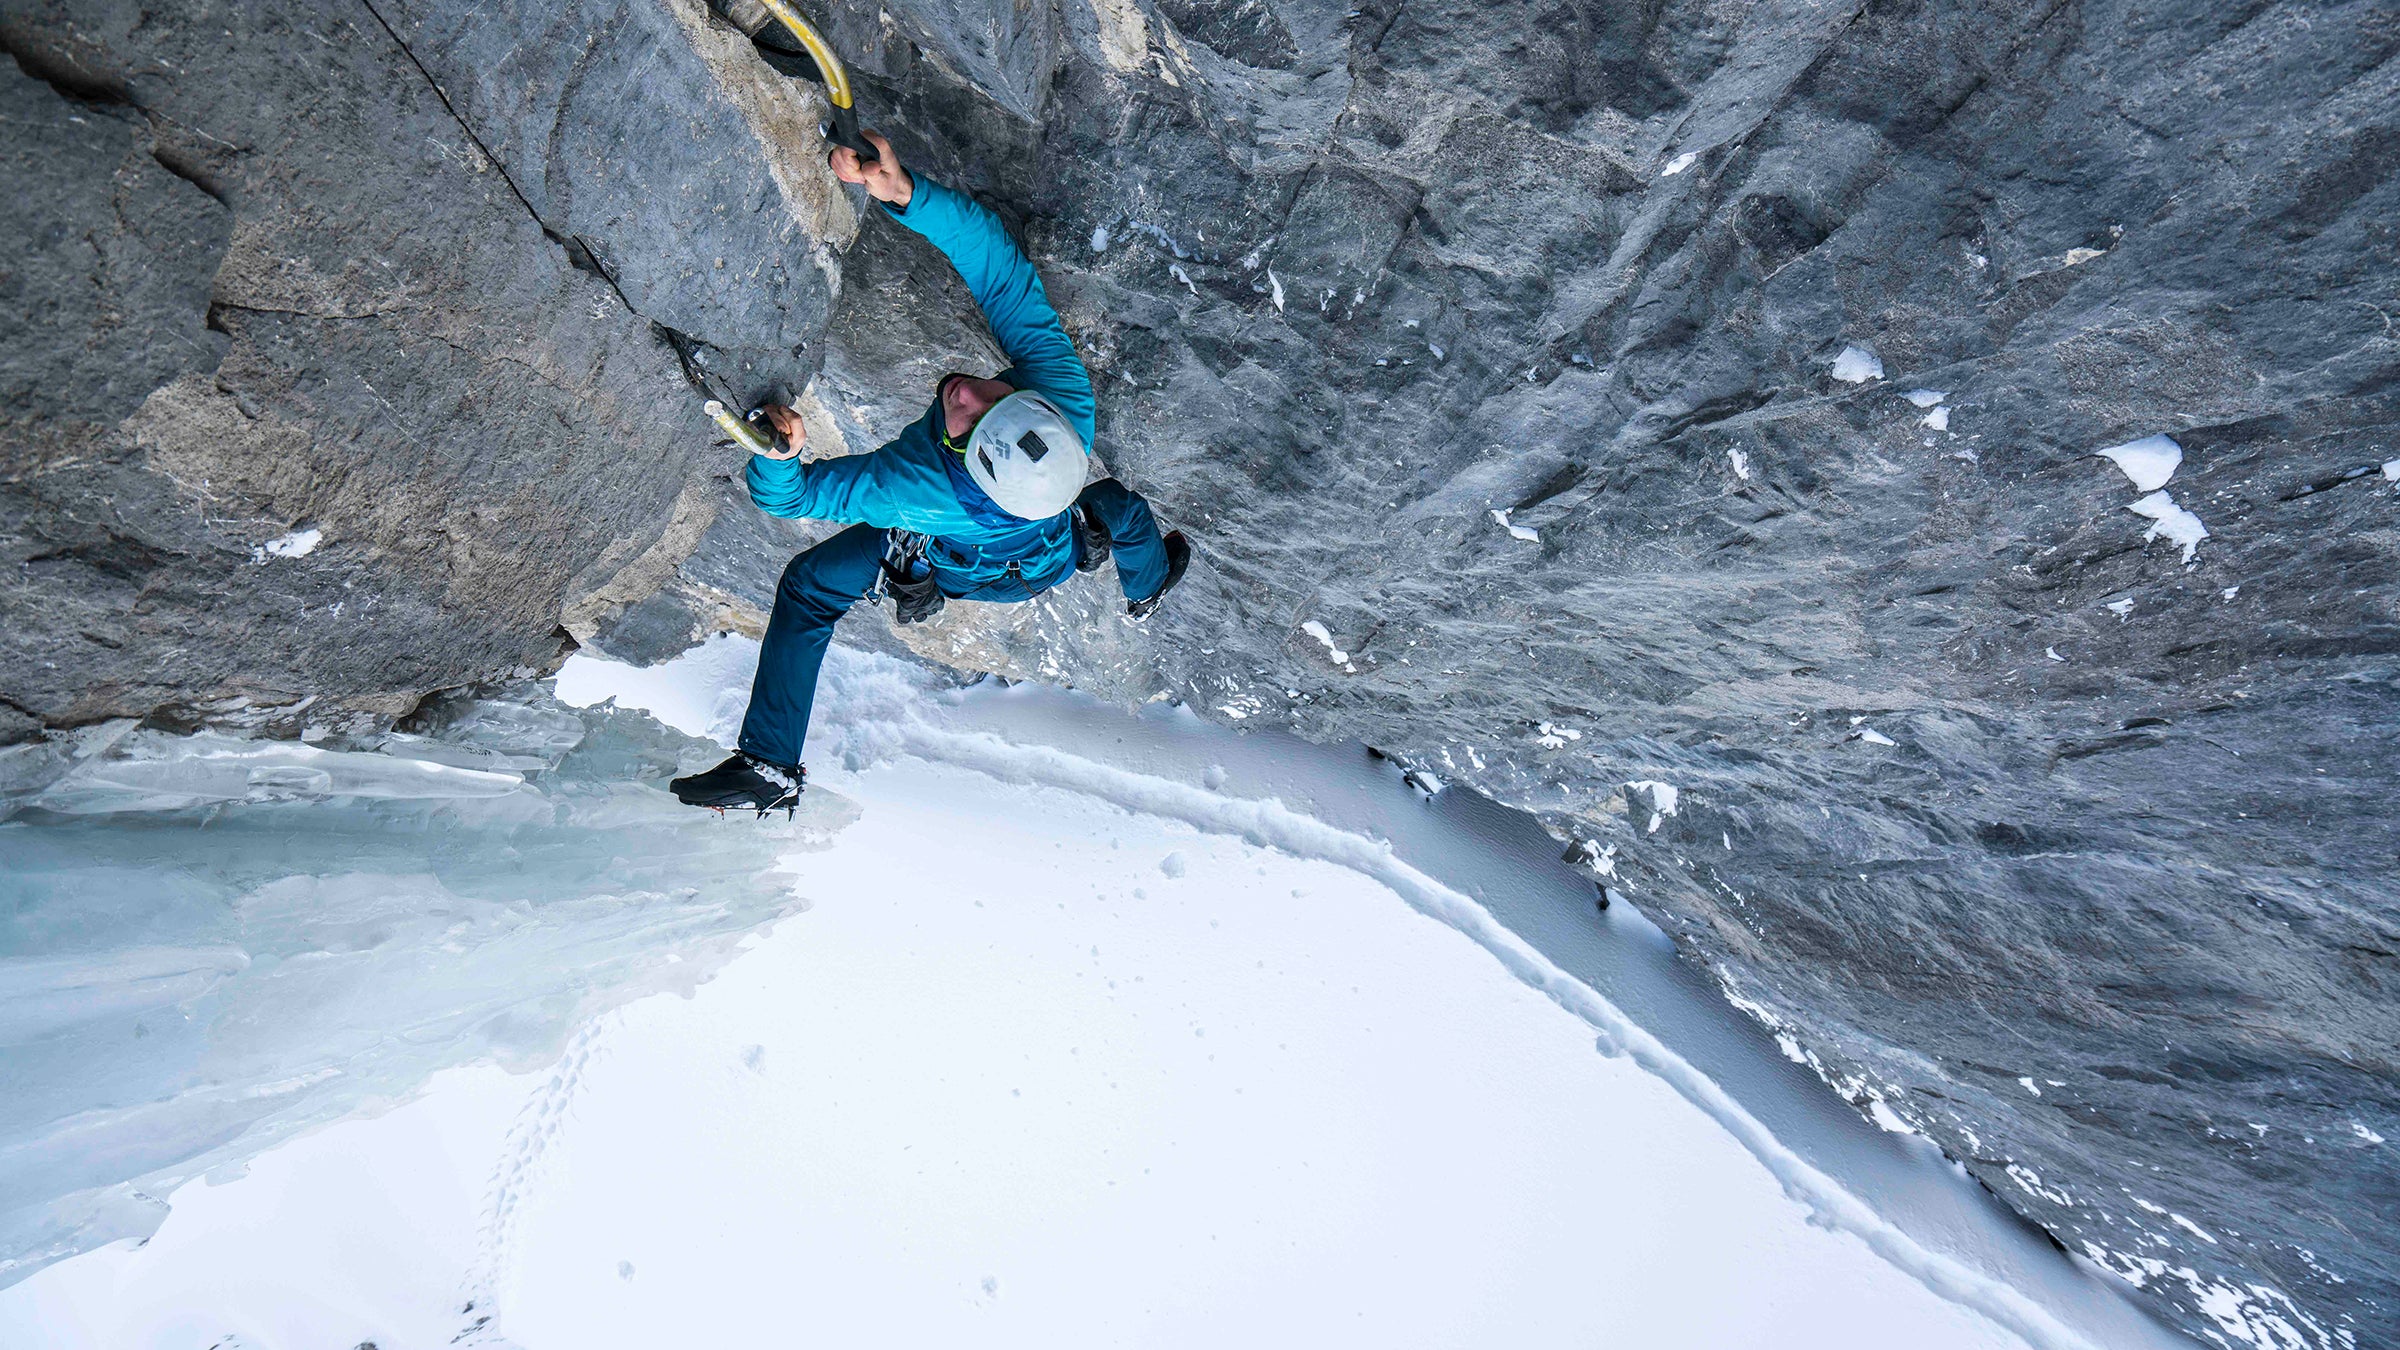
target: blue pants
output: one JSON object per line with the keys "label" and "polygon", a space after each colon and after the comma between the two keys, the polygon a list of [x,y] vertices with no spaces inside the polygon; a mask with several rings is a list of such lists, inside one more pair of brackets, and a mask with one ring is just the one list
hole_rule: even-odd
{"label": "blue pants", "polygon": [[[761,651],[750,702],[738,742],[741,751],[779,765],[799,764],[821,668],[834,628],[851,606],[874,586],[888,540],[885,528],[857,524],[795,557],[782,574]],[[1163,587],[1167,566],[1161,534],[1145,499],[1110,478],[1088,485],[1077,500],[1111,536],[1121,588],[1129,600],[1147,599]],[[946,595],[973,597],[975,588],[954,588],[937,573]]]}

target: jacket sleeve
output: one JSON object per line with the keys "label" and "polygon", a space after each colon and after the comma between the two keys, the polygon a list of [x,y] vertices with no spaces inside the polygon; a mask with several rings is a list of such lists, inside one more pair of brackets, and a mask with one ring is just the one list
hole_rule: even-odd
{"label": "jacket sleeve", "polygon": [[971,522],[946,486],[931,492],[922,473],[889,445],[871,453],[827,458],[811,462],[752,456],[744,478],[753,502],[765,513],[778,516],[863,524],[935,534],[957,531]]}
{"label": "jacket sleeve", "polygon": [[1090,446],[1094,437],[1095,399],[1088,372],[1074,349],[1036,271],[998,219],[986,207],[924,175],[916,174],[910,203],[904,210],[885,209],[893,218],[924,236],[947,256],[975,298],[996,340],[1009,359],[1021,385],[1038,389],[1055,401]]}

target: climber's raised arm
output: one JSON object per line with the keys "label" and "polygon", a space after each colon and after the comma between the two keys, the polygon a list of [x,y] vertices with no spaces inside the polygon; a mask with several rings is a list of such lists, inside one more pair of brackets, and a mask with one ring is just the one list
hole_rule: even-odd
{"label": "climber's raised arm", "polygon": [[910,174],[879,133],[864,133],[882,157],[863,166],[852,151],[832,151],[832,167],[839,178],[864,185],[894,219],[921,234],[945,254],[970,290],[1012,367],[998,378],[1015,388],[1038,390],[1053,401],[1089,447],[1094,441],[1095,400],[1089,376],[1046,293],[1036,270],[994,214],[970,198],[924,176]]}

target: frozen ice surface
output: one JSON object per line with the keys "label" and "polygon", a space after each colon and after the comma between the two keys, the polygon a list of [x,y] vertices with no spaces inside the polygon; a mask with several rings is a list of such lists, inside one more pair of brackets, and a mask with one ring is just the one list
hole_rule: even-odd
{"label": "frozen ice surface", "polygon": [[2171,479],[2181,462],[2182,452],[2178,443],[2166,435],[2160,434],[2096,451],[2095,455],[2112,460],[2138,490],[2147,493],[2162,489]]}
{"label": "frozen ice surface", "polygon": [[84,741],[19,747],[0,774],[0,1154],[0,1285],[78,1249],[151,1232],[165,1212],[160,1198],[186,1178],[239,1163],[297,1132],[361,1109],[406,1100],[437,1069],[486,1058],[527,1065],[554,1057],[568,1032],[600,1009],[656,990],[688,988],[727,958],[744,935],[801,906],[776,859],[824,843],[850,814],[838,794],[811,792],[800,824],[732,832],[662,792],[660,780],[721,753],[635,713],[563,707],[536,685],[501,698],[448,697],[398,734],[343,748],[114,729]]}
{"label": "frozen ice surface", "polygon": [[2193,561],[2198,544],[2210,535],[2197,515],[2175,503],[2169,493],[2160,489],[2124,508],[2155,522],[2143,535],[2144,543],[2163,536],[2182,548],[2182,560],[2188,564]]}
{"label": "frozen ice surface", "polygon": [[1845,347],[1832,363],[1831,374],[1834,379],[1845,382],[1861,384],[1885,377],[1881,361],[1872,350],[1854,345]]}

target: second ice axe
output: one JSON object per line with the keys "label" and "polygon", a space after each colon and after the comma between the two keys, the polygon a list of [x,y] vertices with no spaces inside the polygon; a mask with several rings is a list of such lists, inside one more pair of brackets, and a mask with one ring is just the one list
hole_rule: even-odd
{"label": "second ice axe", "polygon": [[862,161],[873,162],[879,156],[860,134],[852,87],[845,66],[826,37],[787,0],[709,0],[711,8],[754,40],[762,57],[784,74],[817,79],[826,90],[832,113],[828,137],[834,144],[854,151]]}

